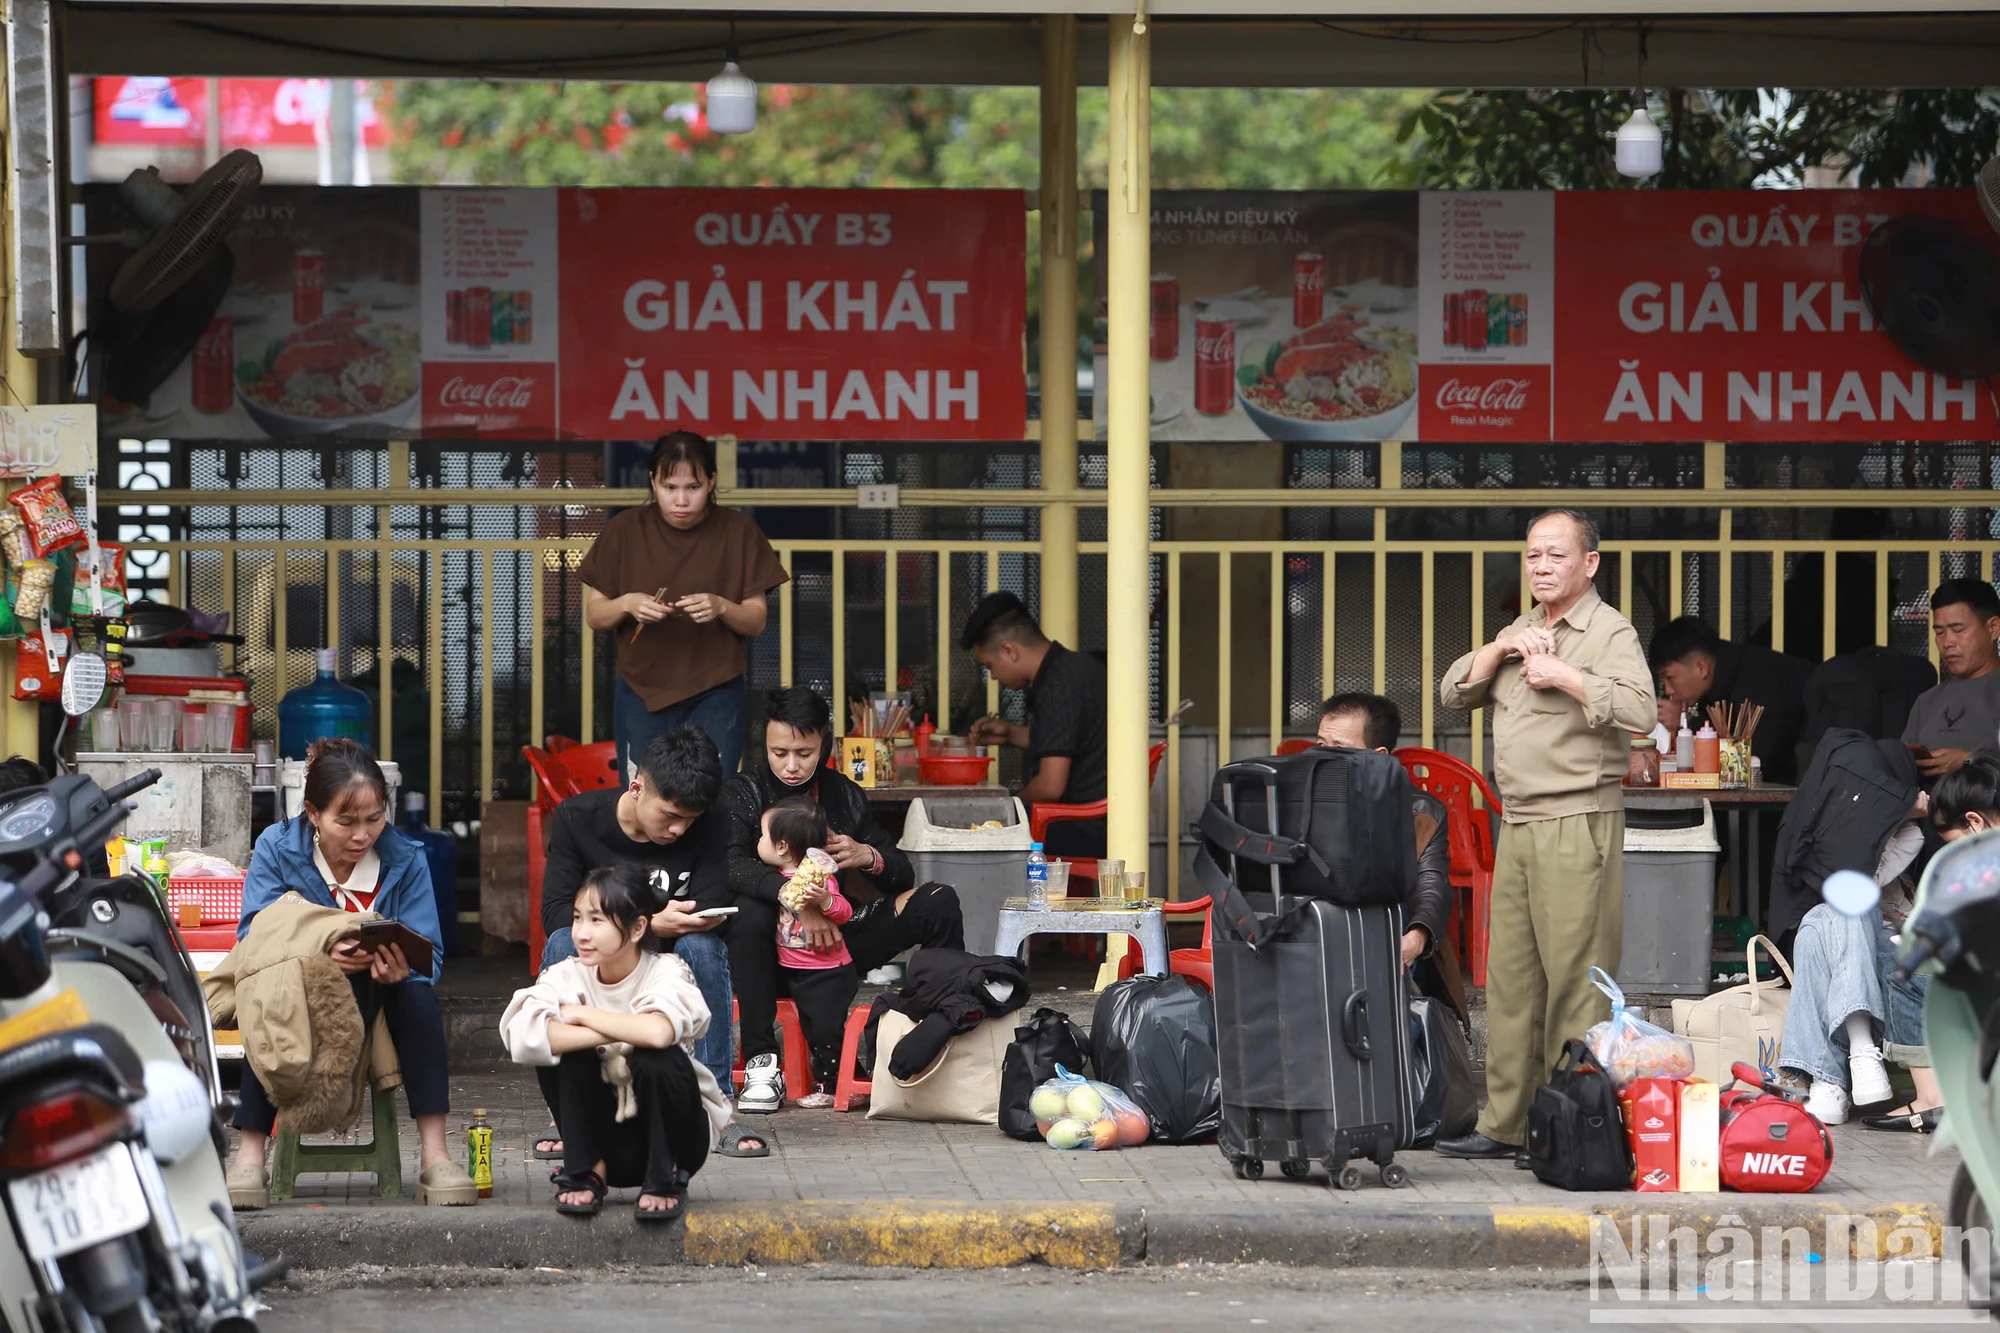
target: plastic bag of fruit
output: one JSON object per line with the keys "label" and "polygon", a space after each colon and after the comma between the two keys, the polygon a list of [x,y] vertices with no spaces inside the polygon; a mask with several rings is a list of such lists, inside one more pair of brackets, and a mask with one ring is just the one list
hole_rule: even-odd
{"label": "plastic bag of fruit", "polygon": [[1054,1148],[1095,1150],[1137,1146],[1146,1142],[1152,1132],[1149,1118],[1119,1088],[1075,1075],[1058,1063],[1055,1077],[1040,1084],[1032,1096],[1029,1106],[1043,1139]]}

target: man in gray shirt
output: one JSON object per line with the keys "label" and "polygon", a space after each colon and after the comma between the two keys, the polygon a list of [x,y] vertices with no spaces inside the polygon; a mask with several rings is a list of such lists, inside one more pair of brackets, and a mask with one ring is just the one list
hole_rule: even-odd
{"label": "man in gray shirt", "polygon": [[1957,578],[1941,583],[1931,597],[1932,622],[1944,679],[1915,700],[1901,739],[1915,751],[1917,765],[1927,786],[1945,774],[1961,768],[1972,751],[2000,747],[2000,625],[2000,597],[1991,583],[1979,578]]}

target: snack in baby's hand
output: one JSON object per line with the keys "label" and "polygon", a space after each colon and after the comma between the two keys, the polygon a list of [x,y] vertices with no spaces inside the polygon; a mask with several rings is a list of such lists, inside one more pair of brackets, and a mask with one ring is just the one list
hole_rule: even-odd
{"label": "snack in baby's hand", "polygon": [[780,904],[789,910],[796,911],[815,902],[821,891],[833,877],[837,866],[830,854],[820,848],[810,848],[791,876],[779,891]]}

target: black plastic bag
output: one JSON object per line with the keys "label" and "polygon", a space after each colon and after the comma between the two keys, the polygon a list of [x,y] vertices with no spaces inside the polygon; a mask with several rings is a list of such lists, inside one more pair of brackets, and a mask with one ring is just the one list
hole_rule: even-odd
{"label": "black plastic bag", "polygon": [[1473,1129],[1478,1110],[1469,1049],[1463,1029],[1449,1005],[1432,997],[1413,995],[1408,1000],[1413,1039],[1410,1081],[1416,1131],[1414,1147],[1428,1147],[1437,1140],[1461,1137]]}
{"label": "black plastic bag", "polygon": [[1156,1140],[1174,1143],[1194,1142],[1213,1136],[1221,1125],[1221,1090],[1214,999],[1208,990],[1182,977],[1137,976],[1113,984],[1100,994],[1093,1015],[1090,1050],[1097,1079],[1122,1089],[1150,1118]]}
{"label": "black plastic bag", "polygon": [[1000,1087],[999,1126],[1006,1135],[1025,1141],[1042,1141],[1029,1103],[1036,1088],[1045,1081],[1056,1078],[1058,1064],[1076,1074],[1085,1068],[1086,1052],[1082,1035],[1066,1015],[1052,1008],[1042,1007],[1022,1026],[1015,1029],[1014,1039],[1005,1052]]}

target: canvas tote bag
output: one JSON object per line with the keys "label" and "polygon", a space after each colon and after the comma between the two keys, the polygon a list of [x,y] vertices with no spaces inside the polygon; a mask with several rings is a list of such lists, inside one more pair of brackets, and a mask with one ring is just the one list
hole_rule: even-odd
{"label": "canvas tote bag", "polygon": [[880,1018],[868,1118],[995,1125],[998,1121],[1002,1072],[1006,1050],[1012,1038],[1012,1017],[987,1019],[972,1030],[952,1037],[936,1062],[910,1080],[897,1080],[889,1071],[890,1054],[916,1024],[899,1012],[890,1008]]}
{"label": "canvas tote bag", "polygon": [[[1759,934],[1750,941],[1746,951],[1748,982],[1699,999],[1675,999],[1672,1003],[1674,1031],[1692,1042],[1695,1055],[1695,1076],[1725,1086],[1732,1082],[1731,1065],[1739,1061],[1754,1065],[1770,1079],[1776,1075],[1794,975],[1788,961],[1769,938]],[[1785,977],[1785,985],[1758,980],[1756,951],[1761,944]]]}

